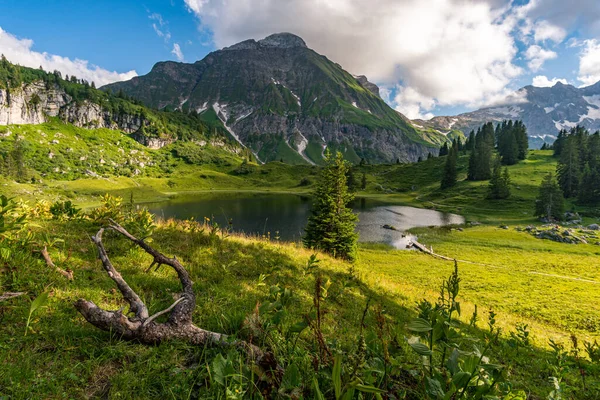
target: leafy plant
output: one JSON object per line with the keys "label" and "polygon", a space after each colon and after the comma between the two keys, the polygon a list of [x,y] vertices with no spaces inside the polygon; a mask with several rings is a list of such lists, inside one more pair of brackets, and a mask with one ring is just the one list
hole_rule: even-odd
{"label": "leafy plant", "polygon": [[156,227],[155,220],[155,216],[146,208],[142,208],[140,209],[136,209],[129,212],[126,218],[126,224],[128,228],[135,236],[144,240],[151,243],[151,237],[153,234]]}
{"label": "leafy plant", "polygon": [[124,217],[123,212],[123,199],[117,196],[113,196],[109,194],[104,194],[106,195],[101,196],[101,206],[96,208],[92,210],[90,214],[90,218],[97,224],[104,225],[108,223],[110,219],[114,220],[119,223],[123,221]]}
{"label": "leafy plant", "polygon": [[69,200],[63,202],[59,201],[55,202],[50,206],[49,210],[52,215],[53,219],[70,219],[74,218],[79,215],[81,209],[75,207],[73,203]]}
{"label": "leafy plant", "polygon": [[530,343],[528,325],[523,323],[517,323],[515,332],[510,332],[510,338],[509,344],[516,349],[518,355],[519,352],[519,348],[525,348],[529,347]]}
{"label": "leafy plant", "polygon": [[470,399],[497,398],[511,392],[506,387],[501,365],[490,364],[487,354],[494,340],[488,340],[482,350],[474,338],[465,337],[460,331],[460,323],[453,318],[454,314],[460,315],[460,304],[457,300],[461,280],[458,273],[458,266],[455,261],[455,268],[451,276],[445,281],[440,290],[440,296],[434,305],[424,299],[417,307],[419,316],[408,324],[408,329],[419,335],[408,340],[410,348],[423,359],[424,381],[426,392],[429,398],[442,400],[466,398]]}
{"label": "leafy plant", "polygon": [[28,331],[30,328],[30,324],[32,316],[35,312],[46,306],[48,302],[48,292],[44,292],[33,300],[30,306],[26,324],[25,329],[24,336],[26,336]]}
{"label": "leafy plant", "polygon": [[4,195],[0,195],[0,237],[8,238],[13,233],[20,230],[25,224],[27,216],[23,213],[18,213],[18,208],[14,201],[8,198]]}

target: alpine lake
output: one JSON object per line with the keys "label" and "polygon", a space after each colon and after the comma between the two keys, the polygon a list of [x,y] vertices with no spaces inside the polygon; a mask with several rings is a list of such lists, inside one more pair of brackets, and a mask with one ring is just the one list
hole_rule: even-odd
{"label": "alpine lake", "polygon": [[[307,196],[292,194],[214,192],[198,195],[177,197],[168,201],[148,204],[148,209],[159,218],[192,219],[202,222],[206,217],[221,227],[227,227],[235,232],[282,241],[301,241],[304,228],[310,215],[311,199]],[[458,215],[418,208],[390,204],[367,198],[356,198],[351,205],[358,217],[357,230],[360,242],[368,242],[385,244],[397,249],[406,249],[409,242],[413,237],[405,231],[417,227],[439,226],[464,223],[464,218]]]}

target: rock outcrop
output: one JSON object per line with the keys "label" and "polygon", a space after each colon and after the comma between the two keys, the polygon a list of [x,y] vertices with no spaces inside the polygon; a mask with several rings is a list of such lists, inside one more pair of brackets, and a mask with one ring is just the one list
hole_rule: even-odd
{"label": "rock outcrop", "polygon": [[84,128],[106,128],[119,130],[132,135],[139,142],[151,148],[159,148],[171,143],[173,139],[155,138],[148,137],[139,133],[142,127],[147,125],[147,121],[142,120],[141,116],[123,113],[112,113],[101,106],[88,100],[76,102],[63,90],[57,86],[47,87],[44,82],[38,81],[28,84],[24,84],[19,88],[10,89],[10,92],[0,88],[0,125],[39,124],[46,122],[49,118],[58,117],[63,121]]}

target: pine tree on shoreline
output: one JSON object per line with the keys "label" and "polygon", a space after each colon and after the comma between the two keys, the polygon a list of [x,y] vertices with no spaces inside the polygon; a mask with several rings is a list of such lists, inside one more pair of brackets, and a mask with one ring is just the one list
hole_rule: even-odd
{"label": "pine tree on shoreline", "polygon": [[302,241],[306,248],[317,249],[338,257],[352,261],[356,260],[358,234],[354,231],[358,217],[352,211],[348,204],[353,200],[354,195],[348,192],[346,175],[349,168],[348,164],[343,158],[342,154],[338,152],[334,155],[327,151],[325,155],[326,164],[321,173],[319,181],[313,193],[313,199],[312,214],[309,218]]}

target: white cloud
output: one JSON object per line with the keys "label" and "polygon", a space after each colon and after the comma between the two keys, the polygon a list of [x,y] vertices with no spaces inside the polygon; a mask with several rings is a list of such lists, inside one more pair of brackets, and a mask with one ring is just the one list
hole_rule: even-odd
{"label": "white cloud", "polygon": [[582,51],[580,54],[579,67],[578,80],[582,82],[584,86],[595,84],[596,82],[600,81],[600,42],[596,39],[584,40],[584,46]]}
{"label": "white cloud", "polygon": [[162,15],[158,13],[152,13],[147,17],[151,20],[156,21],[152,23],[152,27],[155,32],[159,37],[164,39],[166,43],[171,39],[171,35],[168,29],[166,29],[166,23],[163,19]]}
{"label": "white cloud", "polygon": [[566,79],[562,78],[554,78],[550,79],[546,76],[542,75],[539,75],[534,77],[532,81],[532,85],[536,87],[553,87],[556,83],[560,82],[566,85],[568,82]]}
{"label": "white cloud", "polygon": [[98,87],[110,83],[130,79],[138,75],[134,70],[124,73],[120,73],[106,70],[91,64],[87,61],[78,59],[72,60],[66,57],[45,53],[36,52],[32,49],[34,42],[30,39],[20,39],[13,35],[5,31],[0,26],[0,53],[4,54],[9,61],[24,66],[35,68],[41,66],[47,71],[59,70],[63,75],[75,76],[80,79],[84,79],[90,82],[94,82]]}
{"label": "white cloud", "polygon": [[523,8],[527,17],[531,21],[535,21],[535,26],[539,29],[538,38],[542,40],[548,39],[558,42],[562,41],[566,36],[561,36],[561,29],[563,34],[564,33],[577,29],[580,34],[587,36],[597,36],[600,32],[600,2],[596,0],[531,0]]}
{"label": "white cloud", "polygon": [[176,57],[178,61],[183,62],[184,60],[184,56],[178,43],[175,43],[171,52]]}
{"label": "white cloud", "polygon": [[567,34],[566,30],[559,26],[553,24],[545,20],[542,20],[534,25],[533,29],[534,33],[534,38],[536,42],[542,42],[540,41],[550,40],[556,43],[561,43],[565,38]]}
{"label": "white cloud", "polygon": [[410,87],[405,87],[398,85],[396,88],[397,93],[391,103],[395,105],[396,110],[402,113],[407,117],[411,119],[422,119],[426,120],[432,118],[434,115],[429,111],[433,109],[436,104],[435,100],[422,95],[417,91]]}
{"label": "white cloud", "polygon": [[401,81],[404,95],[396,96],[394,106],[404,113],[415,115],[430,111],[434,105],[479,104],[505,91],[511,80],[523,71],[512,63],[517,51],[511,32],[516,21],[507,17],[506,1],[488,1],[436,0],[434,5],[430,1],[412,0],[230,0],[226,2],[219,0],[185,0],[188,7],[199,19],[202,29],[212,31],[215,44],[221,48],[249,38],[259,39],[276,32],[291,32],[303,37],[310,47],[339,63],[346,69],[355,74],[366,74],[371,80],[383,85],[393,87]]}
{"label": "white cloud", "polygon": [[553,51],[544,49],[537,45],[531,45],[525,53],[525,56],[528,61],[528,66],[533,72],[537,72],[541,68],[545,61],[557,58],[557,53]]}

